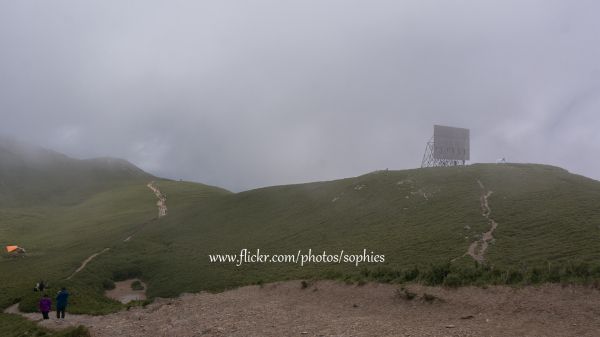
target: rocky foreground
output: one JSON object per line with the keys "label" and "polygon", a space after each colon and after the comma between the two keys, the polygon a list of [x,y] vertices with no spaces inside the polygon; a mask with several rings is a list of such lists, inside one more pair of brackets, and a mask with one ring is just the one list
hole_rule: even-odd
{"label": "rocky foreground", "polygon": [[149,306],[100,317],[70,315],[62,324],[50,321],[40,323],[52,328],[75,324],[83,324],[89,327],[94,337],[120,336],[387,336],[561,336],[600,336],[600,291],[580,286],[545,285],[540,287],[512,288],[504,287],[445,289],[412,285],[401,291],[399,286],[379,284],[351,285],[330,281],[322,281],[306,284],[299,281],[291,281],[260,286],[250,286],[215,294],[205,293],[184,295],[176,300],[159,299]]}

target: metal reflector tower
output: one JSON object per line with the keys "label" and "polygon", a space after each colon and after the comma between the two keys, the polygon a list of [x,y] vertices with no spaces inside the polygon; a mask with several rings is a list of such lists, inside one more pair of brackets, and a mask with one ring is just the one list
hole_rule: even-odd
{"label": "metal reflector tower", "polygon": [[461,165],[465,165],[466,161],[470,160],[470,129],[434,125],[434,135],[427,144],[422,161],[421,167],[457,166]]}

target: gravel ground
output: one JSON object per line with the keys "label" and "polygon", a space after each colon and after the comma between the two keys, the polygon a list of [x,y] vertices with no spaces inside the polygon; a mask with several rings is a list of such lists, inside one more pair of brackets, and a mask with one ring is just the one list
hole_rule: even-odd
{"label": "gravel ground", "polygon": [[[151,305],[105,316],[70,315],[64,322],[57,323],[53,320],[40,323],[51,328],[82,324],[89,326],[94,337],[123,336],[346,336],[533,336],[578,336],[600,336],[600,291],[579,286],[546,285],[538,287],[513,288],[502,287],[446,289],[425,287],[416,285],[408,286],[409,291],[417,295],[413,300],[407,300],[398,286],[382,284],[351,285],[330,281],[315,282],[303,288],[299,280],[256,286],[250,286],[215,294],[208,293],[186,294],[176,299],[158,299]],[[435,298],[429,302],[424,299],[425,292]],[[27,314],[37,320],[39,315]]]}

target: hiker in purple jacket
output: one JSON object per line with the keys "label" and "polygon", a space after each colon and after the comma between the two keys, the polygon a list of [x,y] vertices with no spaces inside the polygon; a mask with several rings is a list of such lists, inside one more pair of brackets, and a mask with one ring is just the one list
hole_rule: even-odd
{"label": "hiker in purple jacket", "polygon": [[40,299],[39,304],[39,308],[42,313],[43,317],[43,319],[49,319],[49,315],[48,317],[49,311],[50,311],[52,306],[52,302],[50,298],[49,298],[47,294],[44,294],[42,298]]}

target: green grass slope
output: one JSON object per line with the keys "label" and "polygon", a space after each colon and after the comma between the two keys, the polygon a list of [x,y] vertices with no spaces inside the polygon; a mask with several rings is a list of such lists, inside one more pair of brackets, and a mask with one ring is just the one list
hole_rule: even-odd
{"label": "green grass slope", "polygon": [[[122,305],[103,296],[103,284],[138,276],[148,285],[148,295],[165,297],[203,290],[214,291],[247,284],[299,278],[339,278],[351,280],[420,281],[432,284],[513,283],[593,280],[600,277],[600,247],[597,243],[600,236],[600,183],[551,166],[508,164],[504,165],[478,164],[465,167],[419,169],[399,171],[379,171],[357,177],[325,182],[270,187],[237,193],[197,183],[158,180],[158,186],[167,197],[168,215],[157,219],[156,197],[145,185],[152,177],[114,159],[109,166],[103,161],[93,163],[94,170],[82,169],[78,181],[94,181],[81,190],[68,179],[40,185],[34,183],[17,194],[5,184],[4,199],[13,201],[0,205],[0,244],[20,244],[28,249],[27,258],[0,257],[0,304],[4,307],[19,301],[23,310],[34,310],[38,295],[30,290],[38,279],[47,279],[54,288],[65,285],[72,290],[71,312],[100,314],[120,309]],[[363,263],[358,266],[346,263],[312,263],[302,266],[292,263],[246,263],[240,266],[230,263],[209,263],[208,254],[237,254],[244,248],[268,254],[307,254],[309,249],[316,253],[338,254],[342,249],[347,254],[362,254],[363,250],[385,255],[385,263]],[[498,222],[493,241],[485,254],[485,266],[479,266],[464,252],[490,228],[488,220],[482,215],[481,196],[488,191],[494,191],[488,198],[492,218]],[[87,256],[110,247],[70,280],[65,280]],[[24,162],[30,172],[39,169],[36,163]],[[0,179],[15,178],[6,169]],[[52,196],[45,199],[37,194]]]}
{"label": "green grass slope", "polygon": [[75,204],[99,191],[106,190],[134,181],[142,182],[152,180],[152,176],[125,160],[113,158],[98,158],[85,160],[75,159],[53,151],[10,139],[0,137],[0,207],[31,207],[37,205],[66,205]]}
{"label": "green grass slope", "polygon": [[[156,198],[145,185],[155,177],[120,159],[102,158],[87,160],[77,160],[52,151],[11,140],[0,139],[0,248],[0,307],[5,308],[14,302],[21,302],[24,308],[34,310],[39,294],[32,292],[33,285],[41,279],[49,280],[52,287],[49,292],[54,293],[60,285],[73,285],[78,296],[73,297],[75,302],[83,301],[86,312],[103,312],[120,308],[119,304],[104,298],[95,285],[82,285],[78,291],[77,282],[64,281],[88,256],[105,248],[111,248],[149,222],[156,218]],[[28,250],[25,257],[12,257],[4,251],[4,245],[18,245]],[[15,319],[9,315],[0,314],[0,321],[5,323]]]}
{"label": "green grass slope", "polygon": [[[600,270],[597,266],[600,256],[600,183],[554,167],[539,165],[495,165],[488,164],[457,168],[437,168],[400,171],[380,171],[358,177],[333,181],[265,188],[234,194],[225,193],[205,198],[202,190],[196,191],[178,182],[160,182],[160,188],[168,195],[169,215],[151,224],[129,245],[106,255],[88,272],[110,278],[114,270],[130,268],[148,283],[150,296],[174,296],[182,292],[223,289],[245,284],[297,278],[326,277],[359,279],[364,277],[387,281],[422,280],[431,283],[459,284],[476,282],[489,283],[509,283],[570,280],[600,276]],[[236,254],[244,248],[270,254],[296,254],[298,250],[319,252],[360,254],[364,249],[386,256],[384,264],[310,264],[303,267],[291,263],[243,264],[209,263],[208,254]],[[483,192],[478,181],[494,193],[489,198],[492,216],[499,224],[486,255],[486,267],[476,267],[471,257],[464,255],[470,245],[491,227],[482,214],[480,199]]]}

